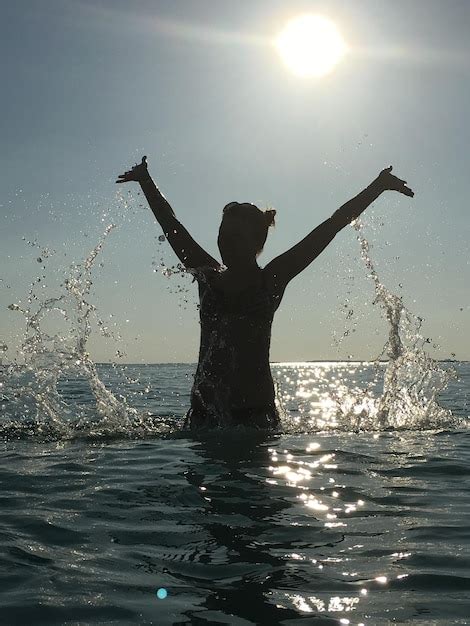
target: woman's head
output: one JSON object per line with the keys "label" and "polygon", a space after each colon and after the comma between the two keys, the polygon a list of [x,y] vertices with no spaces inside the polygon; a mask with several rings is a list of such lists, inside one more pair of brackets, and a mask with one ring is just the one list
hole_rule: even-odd
{"label": "woman's head", "polygon": [[260,210],[255,204],[232,202],[224,206],[222,220],[219,231],[218,244],[222,259],[225,265],[229,266],[234,263],[255,260],[262,250],[267,237],[269,227],[275,224],[275,209]]}

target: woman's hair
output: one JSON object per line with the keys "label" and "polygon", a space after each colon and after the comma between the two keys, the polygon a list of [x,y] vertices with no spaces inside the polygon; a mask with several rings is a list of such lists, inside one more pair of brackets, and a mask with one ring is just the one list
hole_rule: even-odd
{"label": "woman's hair", "polygon": [[257,254],[260,254],[263,249],[267,236],[269,227],[275,226],[275,220],[276,210],[272,208],[261,211],[262,219],[262,229],[260,229],[260,243],[258,251],[257,249]]}
{"label": "woman's hair", "polygon": [[248,219],[251,219],[256,233],[257,245],[256,255],[260,254],[263,249],[267,236],[269,227],[275,225],[275,220],[276,210],[272,208],[261,210],[255,204],[245,203],[231,202],[224,207],[223,212],[224,214],[229,211],[239,211],[244,213]]}

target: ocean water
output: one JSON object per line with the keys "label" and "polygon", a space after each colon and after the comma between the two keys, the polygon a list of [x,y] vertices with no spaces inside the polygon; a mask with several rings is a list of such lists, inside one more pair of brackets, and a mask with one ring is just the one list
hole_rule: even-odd
{"label": "ocean water", "polygon": [[331,624],[375,626],[385,624],[446,625],[470,624],[470,433],[468,429],[470,364],[463,362],[433,364],[433,374],[456,370],[444,385],[429,387],[406,384],[395,366],[401,355],[389,363],[289,363],[271,365],[283,411],[283,432],[274,434],[249,429],[195,434],[180,431],[195,367],[187,364],[124,366],[98,365],[48,378],[38,365],[30,372],[1,368],[0,531],[0,621],[1,625],[110,624],[200,625],[205,624],[262,625]]}
{"label": "ocean water", "polygon": [[[374,287],[374,305],[389,326],[382,353],[372,362],[272,363],[283,427],[276,433],[242,428],[195,434],[181,431],[195,369],[195,364],[139,365],[95,364],[89,354],[92,332],[114,336],[93,302],[94,267],[114,225],[109,223],[87,257],[59,269],[64,279],[58,287],[48,264],[53,252],[35,242],[41,269],[22,299],[7,306],[24,319],[24,334],[17,349],[0,342],[0,625],[81,625],[110,624],[200,625],[204,624],[263,625],[329,624],[378,626],[384,624],[449,625],[470,623],[470,446],[469,411],[470,363],[434,361],[426,351],[431,340],[422,333],[422,318],[406,308],[401,297],[382,285],[359,220],[354,225],[365,270]],[[185,271],[161,265],[167,277]]]}

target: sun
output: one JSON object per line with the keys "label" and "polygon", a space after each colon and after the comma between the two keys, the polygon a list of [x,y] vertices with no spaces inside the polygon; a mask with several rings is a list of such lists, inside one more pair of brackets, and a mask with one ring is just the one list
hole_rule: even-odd
{"label": "sun", "polygon": [[343,57],[346,52],[346,44],[334,23],[325,17],[314,15],[301,15],[290,20],[275,40],[275,44],[282,59],[287,67],[296,75],[302,77],[320,77],[329,73]]}

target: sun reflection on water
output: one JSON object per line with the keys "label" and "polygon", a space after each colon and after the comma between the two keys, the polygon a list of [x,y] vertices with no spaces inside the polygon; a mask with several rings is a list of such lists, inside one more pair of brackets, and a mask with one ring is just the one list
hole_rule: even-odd
{"label": "sun reflection on water", "polygon": [[[311,612],[315,611],[320,613],[325,612],[330,612],[334,613],[341,612],[347,612],[355,610],[360,600],[358,597],[342,596],[332,596],[326,602],[323,600],[315,596],[310,596],[304,597],[299,594],[286,594],[298,610],[305,612]],[[341,620],[341,623],[350,623],[349,620]]]}
{"label": "sun reflection on water", "polygon": [[454,418],[436,402],[436,394],[443,388],[450,375],[440,369],[429,359],[421,359],[411,350],[408,356],[399,361],[343,362],[307,362],[288,365],[280,363],[273,364],[273,372],[278,385],[280,404],[284,410],[283,428],[288,432],[361,431],[381,431],[388,427],[399,428],[429,429],[451,423]]}
{"label": "sun reflection on water", "polygon": [[[290,525],[300,529],[311,528],[313,538],[320,524],[327,536],[319,546],[314,538],[311,545],[302,541],[294,550],[283,553],[283,557],[296,570],[311,568],[326,581],[330,580],[337,581],[339,585],[350,584],[352,592],[344,593],[333,584],[330,593],[318,591],[316,595],[301,593],[298,588],[294,593],[286,591],[282,594],[285,601],[303,613],[320,613],[336,615],[340,624],[364,625],[364,603],[369,603],[370,592],[389,587],[395,581],[405,578],[409,574],[376,570],[371,576],[369,559],[366,565],[357,557],[368,548],[362,543],[347,544],[348,539],[357,533],[361,535],[373,504],[363,494],[361,498],[350,484],[343,484],[344,477],[348,475],[346,466],[339,467],[337,450],[324,447],[320,441],[312,440],[301,450],[293,450],[269,448],[270,460],[268,482],[290,489],[300,508],[296,520],[290,520]],[[400,551],[390,551],[377,565],[391,565],[410,556],[410,552]],[[347,615],[355,611],[361,606],[361,613],[353,622]]]}

